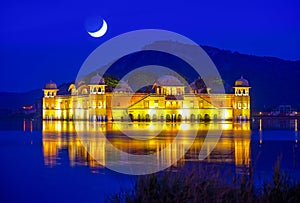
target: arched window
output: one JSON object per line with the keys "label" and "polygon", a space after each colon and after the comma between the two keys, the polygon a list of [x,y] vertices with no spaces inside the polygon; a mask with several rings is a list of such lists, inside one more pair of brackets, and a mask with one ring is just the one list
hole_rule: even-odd
{"label": "arched window", "polygon": [[215,119],[213,120],[217,120],[218,119],[217,114],[214,114],[213,118]]}
{"label": "arched window", "polygon": [[166,108],[169,108],[171,103],[169,102],[171,101],[167,101],[166,104]]}
{"label": "arched window", "polygon": [[176,101],[173,101],[172,104],[172,108],[176,108]]}
{"label": "arched window", "polygon": [[134,121],[134,117],[133,114],[129,114],[129,118],[130,120],[128,121]]}
{"label": "arched window", "polygon": [[171,118],[169,114],[166,115],[166,120],[167,122],[171,121]]}
{"label": "arched window", "polygon": [[204,120],[207,121],[211,120],[210,119],[210,116],[207,114],[204,115]]}
{"label": "arched window", "polygon": [[153,121],[157,121],[157,117],[156,114],[153,114],[152,119]]}
{"label": "arched window", "polygon": [[199,104],[199,108],[203,108],[203,101],[200,101]]}
{"label": "arched window", "polygon": [[86,88],[85,87],[82,91],[82,94],[88,94],[88,92]]}
{"label": "arched window", "polygon": [[181,122],[182,118],[182,115],[180,113],[177,118],[177,121]]}
{"label": "arched window", "polygon": [[192,122],[195,121],[195,115],[193,114],[192,113],[190,119]]}
{"label": "arched window", "polygon": [[200,121],[201,119],[201,115],[199,113],[197,116],[197,121]]}
{"label": "arched window", "polygon": [[145,117],[146,121],[150,121],[150,115],[148,114],[147,113]]}

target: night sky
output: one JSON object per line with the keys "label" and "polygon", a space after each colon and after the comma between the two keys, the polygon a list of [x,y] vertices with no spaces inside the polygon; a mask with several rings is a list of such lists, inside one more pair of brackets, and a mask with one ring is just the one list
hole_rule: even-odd
{"label": "night sky", "polygon": [[[22,92],[34,89],[41,89],[50,79],[59,84],[72,81],[76,78],[77,73],[85,59],[95,48],[105,41],[122,33],[138,29],[154,28],[170,30],[186,36],[201,45],[206,45],[224,49],[262,56],[272,56],[292,60],[300,60],[300,1],[294,0],[281,1],[271,0],[263,1],[259,0],[245,1],[240,0],[228,1],[205,0],[191,1],[109,1],[81,1],[81,2],[57,0],[47,1],[28,0],[30,1],[0,1],[0,24],[1,28],[0,39],[0,54],[1,82],[0,91]],[[107,34],[97,40],[88,35],[86,28],[88,20],[96,16],[104,18],[107,22],[109,28]]]}

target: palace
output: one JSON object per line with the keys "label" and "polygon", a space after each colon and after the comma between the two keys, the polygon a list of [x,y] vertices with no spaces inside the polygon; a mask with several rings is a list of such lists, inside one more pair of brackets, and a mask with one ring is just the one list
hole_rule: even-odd
{"label": "palace", "polygon": [[234,94],[226,94],[212,93],[208,87],[206,93],[202,93],[196,88],[195,81],[187,88],[180,80],[173,76],[167,75],[160,77],[153,86],[156,92],[148,93],[134,93],[128,84],[124,81],[119,81],[119,85],[111,92],[107,91],[104,78],[97,74],[91,78],[88,83],[80,83],[80,85],[71,84],[68,89],[68,94],[61,94],[55,83],[51,82],[46,84],[44,88],[43,107],[43,120],[80,120],[103,121],[112,121],[116,120],[123,121],[129,120],[140,121],[189,121],[212,120],[246,120],[250,119],[250,97],[249,93],[250,87],[248,81],[242,77],[234,82]]}

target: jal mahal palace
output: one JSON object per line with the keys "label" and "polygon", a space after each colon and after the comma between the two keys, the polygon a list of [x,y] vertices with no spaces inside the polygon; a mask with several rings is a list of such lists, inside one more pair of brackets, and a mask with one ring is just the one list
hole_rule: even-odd
{"label": "jal mahal palace", "polygon": [[69,86],[68,93],[61,93],[54,82],[50,82],[46,84],[43,90],[44,94],[43,101],[43,111],[42,116],[44,120],[79,120],[102,121],[124,121],[128,120],[137,121],[168,121],[172,122],[179,121],[223,120],[246,120],[250,119],[250,97],[249,93],[250,89],[249,82],[242,77],[234,82],[234,93],[228,94],[212,93],[208,87],[204,94],[196,88],[195,82],[191,83],[189,88],[174,76],[169,75],[165,75],[157,79],[153,87],[156,92],[148,93],[134,93],[131,88],[126,82],[121,80],[116,88],[112,91],[107,91],[107,86],[103,77],[96,73],[88,82],[77,85],[74,83]]}

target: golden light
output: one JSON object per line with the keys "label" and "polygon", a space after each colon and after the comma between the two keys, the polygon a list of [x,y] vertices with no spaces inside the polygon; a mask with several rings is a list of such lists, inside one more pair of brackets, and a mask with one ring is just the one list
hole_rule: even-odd
{"label": "golden light", "polygon": [[[64,149],[69,149],[69,159],[71,165],[84,164],[94,167],[103,167],[109,158],[106,156],[118,156],[118,154],[108,154],[106,150],[105,139],[99,139],[99,137],[95,136],[88,137],[82,142],[80,140],[77,136],[67,139],[59,132],[73,132],[74,128],[67,128],[69,123],[65,121],[43,121],[43,149],[45,164],[48,165],[55,165],[60,155],[59,150]],[[251,158],[250,153],[250,131],[246,131],[242,132],[244,138],[221,139],[215,148],[216,152],[226,155],[226,162],[230,162],[239,166],[248,167]],[[152,130],[161,129],[165,130],[169,133],[177,133],[177,130],[183,130],[185,135],[189,135],[189,130],[199,129],[204,130],[204,126],[208,129],[232,129],[232,122],[218,123],[209,123],[205,125],[204,123],[187,123],[183,122],[179,125],[167,124],[162,127],[160,123],[153,122],[149,123],[134,122],[134,124],[127,127],[138,134],[152,134]],[[157,152],[169,145],[172,140],[168,138],[164,139],[146,139],[144,143],[133,141],[128,144],[120,138],[114,138],[112,142],[122,149],[128,150],[129,149],[139,152],[139,150],[149,150],[155,152]],[[79,131],[89,132],[97,136],[100,131],[112,133],[115,129],[111,128],[117,124],[115,123],[108,123],[104,124],[81,121],[77,121],[74,123],[76,126],[76,131],[81,130]],[[169,150],[157,157],[157,162],[164,160],[172,163],[176,154],[187,150],[187,146],[190,138],[187,136],[177,141],[179,143]],[[202,140],[195,140],[195,142],[191,149],[190,155],[193,156],[198,153],[202,145]],[[92,157],[87,153],[83,153],[85,149],[83,144],[83,142],[87,145],[94,157]],[[208,154],[208,161],[214,161],[212,154]],[[102,166],[96,164],[97,162],[93,159],[101,160]],[[235,152],[232,157],[228,158],[227,155],[232,152]],[[241,135],[242,126],[236,134],[237,135]],[[208,150],[214,146],[211,144],[207,146]],[[121,122],[125,127],[127,122]]]}
{"label": "golden light", "polygon": [[158,126],[153,124],[154,123],[150,123],[149,128],[149,130],[154,131],[154,130],[158,130]]}
{"label": "golden light", "polygon": [[259,131],[262,131],[262,119],[260,119],[259,122]]}
{"label": "golden light", "polygon": [[61,122],[56,122],[55,125],[56,132],[57,131],[61,132]]}
{"label": "golden light", "polygon": [[23,109],[26,110],[30,110],[34,107],[32,106],[23,106]]}
{"label": "golden light", "polygon": [[154,114],[155,116],[157,112],[155,111],[157,110],[152,109],[150,109],[149,108],[148,113],[152,118]]}
{"label": "golden light", "polygon": [[[78,90],[67,95],[57,95],[58,89],[51,89],[55,84],[51,83],[48,89],[43,89],[44,93],[43,104],[43,110],[42,114],[44,120],[64,120],[69,119],[90,121],[92,115],[93,121],[100,120],[105,117],[106,121],[127,121],[127,117],[130,112],[135,120],[144,121],[152,121],[153,119],[164,120],[171,117],[172,122],[179,120],[193,120],[195,121],[208,115],[210,119],[227,120],[241,118],[250,119],[250,96],[248,95],[249,87],[234,87],[238,95],[232,94],[216,94],[186,93],[184,87],[171,85],[158,87],[165,91],[159,91],[150,94],[146,93],[141,93],[135,94],[129,102],[124,102],[125,98],[130,98],[128,94],[124,92],[118,92],[117,96],[118,100],[112,103],[113,93],[109,92],[105,92],[105,85],[81,84]],[[211,101],[214,97],[219,101],[215,104]],[[75,89],[75,84],[71,84],[69,90]],[[180,100],[176,99],[176,95],[180,95]],[[83,94],[83,89],[88,91]],[[260,116],[264,113],[259,112]],[[169,96],[168,95],[174,96],[174,98]],[[225,124],[223,127],[226,129]]]}
{"label": "golden light", "polygon": [[232,130],[232,123],[222,123],[222,130]]}
{"label": "golden light", "polygon": [[189,130],[190,129],[190,125],[186,123],[182,123],[181,125],[180,123],[180,130]]}
{"label": "golden light", "polygon": [[229,119],[230,118],[230,114],[229,110],[224,110],[223,113],[223,117],[222,115],[223,119]]}
{"label": "golden light", "polygon": [[182,118],[188,117],[188,116],[190,113],[190,109],[185,108],[183,109],[179,109],[178,112],[180,114],[184,117]]}

